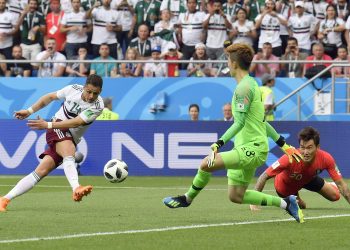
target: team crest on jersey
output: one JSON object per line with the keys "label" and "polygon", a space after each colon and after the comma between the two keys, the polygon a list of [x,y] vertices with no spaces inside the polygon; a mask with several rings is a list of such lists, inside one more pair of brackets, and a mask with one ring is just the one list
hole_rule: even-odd
{"label": "team crest on jersey", "polygon": [[237,106],[237,110],[244,110],[245,105],[243,104],[245,103],[238,103]]}
{"label": "team crest on jersey", "polygon": [[280,166],[280,165],[279,161],[275,161],[272,165],[272,168],[275,169]]}

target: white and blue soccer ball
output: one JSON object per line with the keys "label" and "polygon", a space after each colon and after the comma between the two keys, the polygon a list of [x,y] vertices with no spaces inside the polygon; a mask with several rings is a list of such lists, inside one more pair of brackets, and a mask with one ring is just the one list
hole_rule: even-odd
{"label": "white and blue soccer ball", "polygon": [[127,164],[123,161],[118,159],[111,159],[105,164],[103,172],[104,173],[104,177],[110,182],[114,183],[118,183],[123,181],[127,178],[128,174],[128,168]]}

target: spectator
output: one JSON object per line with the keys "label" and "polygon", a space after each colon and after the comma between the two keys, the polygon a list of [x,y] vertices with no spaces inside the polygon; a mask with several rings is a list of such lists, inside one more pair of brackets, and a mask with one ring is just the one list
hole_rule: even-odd
{"label": "spectator", "polygon": [[[345,63],[349,63],[350,61],[350,57],[348,54],[347,48],[344,46],[340,46],[337,51],[338,57],[333,61],[342,61]],[[348,77],[350,74],[350,68],[348,67],[339,66],[337,67],[332,68],[332,73],[336,75],[337,76],[341,75],[344,76],[344,75]]]}
{"label": "spectator", "polygon": [[287,24],[285,25],[281,25],[280,28],[280,36],[282,43],[282,52],[283,54],[285,50],[287,45],[287,40],[289,36],[288,27],[287,29],[288,23],[288,21],[290,17],[293,12],[293,3],[290,3],[289,0],[279,0],[281,1],[276,1],[276,9],[277,13],[281,14],[287,22]]}
{"label": "spectator", "polygon": [[[6,76],[9,77],[29,77],[31,76],[32,66],[28,63],[8,63],[7,66]],[[12,49],[12,59],[15,60],[25,60],[25,59],[22,55],[22,49],[19,45],[15,45]]]}
{"label": "spectator", "polygon": [[14,18],[17,20],[18,20],[25,7],[28,3],[28,1],[24,0],[8,0],[7,3],[8,11],[13,14]]}
{"label": "spectator", "polygon": [[61,7],[62,11],[66,14],[73,12],[72,4],[71,0],[60,0]]}
{"label": "spectator", "polygon": [[47,61],[49,62],[41,63],[39,64],[39,68],[38,77],[62,77],[65,71],[66,63],[62,62],[58,63],[53,63],[56,61],[65,61],[66,57],[62,54],[58,52],[57,51],[57,47],[56,42],[54,38],[48,38],[45,42],[45,48],[47,49],[41,52],[36,56],[36,60],[42,60]]}
{"label": "spectator", "polygon": [[137,49],[140,56],[140,59],[149,59],[151,55],[151,48],[153,47],[150,39],[149,38],[149,29],[147,25],[143,24],[144,25],[140,25],[138,29],[138,37],[134,38],[130,43],[129,47],[131,48],[135,48]]}
{"label": "spectator", "polygon": [[[38,3],[37,0],[29,0],[28,4],[22,13],[19,19],[18,26],[22,27],[20,28],[21,37],[21,45],[23,52],[23,57],[29,60],[34,60],[41,51],[41,47],[40,43],[42,43],[43,39],[46,29],[45,20],[43,14],[37,11],[38,7]],[[39,64],[32,63],[33,66],[37,66]]]}
{"label": "spectator", "polygon": [[[120,71],[122,77],[138,77],[141,75],[142,71],[142,64],[140,63],[123,63],[125,62],[121,63],[121,67]],[[126,60],[135,60],[139,59],[139,55],[137,49],[135,48],[128,48],[126,52]]]}
{"label": "spectator", "polygon": [[174,23],[178,23],[180,13],[185,13],[186,11],[186,1],[184,0],[163,0],[160,7],[160,11],[163,12],[164,10],[168,10],[171,17],[171,21]]}
{"label": "spectator", "polygon": [[[166,70],[166,65],[165,63],[155,62],[149,62],[145,64],[144,69],[144,76],[147,77],[165,77],[167,69]],[[150,61],[157,60],[161,60],[160,56],[161,54],[161,50],[160,46],[153,47],[151,52],[152,57],[150,60]]]}
{"label": "spectator", "polygon": [[206,48],[207,54],[210,59],[215,60],[221,56],[223,52],[222,44],[226,41],[228,37],[227,35],[227,31],[232,29],[232,25],[222,10],[221,0],[214,0],[213,8],[213,12],[210,12],[206,15],[205,20],[203,23],[203,28],[207,30]]}
{"label": "spectator", "polygon": [[[218,69],[216,73],[216,76],[230,77],[230,71],[227,62],[217,65],[217,67]],[[226,40],[223,45],[224,49],[224,52],[218,60],[223,60],[227,61],[228,60],[228,56],[227,49],[233,43],[229,40]]]}
{"label": "spectator", "polygon": [[227,3],[223,3],[222,7],[223,11],[228,18],[228,20],[232,23],[234,23],[237,19],[237,14],[238,10],[242,8],[242,6],[239,2],[241,1],[231,0],[227,0]]}
{"label": "spectator", "polygon": [[263,44],[262,52],[258,52],[254,57],[253,60],[254,64],[253,62],[250,67],[250,72],[254,74],[256,76],[254,77],[259,77],[266,73],[270,74],[274,76],[278,75],[280,71],[280,67],[278,63],[274,63],[266,64],[268,63],[261,64],[256,61],[262,60],[277,61],[279,60],[279,58],[272,54],[272,47],[271,43],[267,42]]}
{"label": "spectator", "polygon": [[[89,74],[90,65],[89,63],[81,62],[78,62],[74,63],[70,63],[67,65],[66,72],[70,77],[87,77]],[[87,54],[88,52],[86,47],[83,46],[79,48],[78,52],[78,56],[75,56],[70,59],[74,60],[86,60],[87,58]]]}
{"label": "spectator", "polygon": [[275,100],[274,94],[272,88],[275,85],[275,81],[274,77],[270,74],[265,74],[261,77],[262,85],[264,85],[260,87],[261,94],[263,105],[264,103],[265,115],[265,120],[268,121],[274,121],[274,113],[275,105],[274,107],[275,102],[274,98]]}
{"label": "spectator", "polygon": [[16,16],[6,10],[6,1],[4,0],[0,0],[0,24],[1,22],[0,31],[0,53],[4,55],[6,59],[10,59],[11,57],[13,42],[13,38],[15,34],[17,31],[17,20]]}
{"label": "spectator", "polygon": [[193,61],[198,60],[208,60],[208,57],[206,53],[206,46],[202,43],[200,43],[195,46],[195,52],[193,56],[190,60],[191,60],[191,62],[188,66],[187,71],[187,75],[190,76],[200,77],[209,76],[215,76],[216,74],[216,69],[213,68],[211,63],[196,63]]}
{"label": "spectator", "polygon": [[133,18],[133,23],[132,27],[131,32],[137,30],[141,24],[146,24],[151,31],[153,31],[155,25],[158,21],[158,17],[160,16],[160,8],[161,4],[159,1],[147,0],[139,0],[136,5],[135,8],[135,14]]}
{"label": "spectator", "polygon": [[78,55],[78,50],[82,47],[86,47],[88,38],[87,33],[92,31],[91,20],[86,18],[86,14],[85,11],[81,11],[81,5],[80,0],[72,0],[72,5],[73,11],[70,13],[65,13],[62,19],[60,31],[67,34],[67,40],[65,48],[65,52],[68,59],[72,59],[74,57]]}
{"label": "spectator", "polygon": [[[112,63],[107,63],[107,65],[105,65],[105,63],[96,62],[98,63],[92,63],[91,66],[90,75],[96,74],[102,77],[116,77],[117,75],[117,67],[115,63],[111,62]],[[101,55],[93,60],[107,60],[112,61],[116,59],[110,56],[110,48],[108,44],[105,43],[100,45],[99,54]]]}
{"label": "spectator", "polygon": [[254,23],[251,21],[247,20],[247,12],[244,8],[239,8],[237,12],[237,19],[233,24],[232,30],[230,33],[230,37],[233,38],[233,43],[243,43],[248,44],[252,46],[254,41],[257,37],[256,29]]}
{"label": "spectator", "polygon": [[279,58],[282,54],[282,42],[280,36],[280,26],[288,24],[286,19],[280,14],[276,13],[276,5],[274,0],[266,0],[265,5],[264,11],[256,17],[255,22],[256,27],[261,29],[259,38],[258,49],[262,49],[263,45],[267,42],[271,44],[273,49],[272,53]]}
{"label": "spectator", "polygon": [[107,44],[109,47],[110,54],[113,58],[118,59],[117,51],[118,47],[118,43],[116,37],[117,32],[121,31],[121,18],[122,18],[116,10],[112,10],[110,6],[112,0],[102,0],[102,6],[100,6],[100,2],[96,2],[93,6],[87,13],[87,18],[92,18],[93,24],[93,29],[92,38],[91,42],[93,47],[93,54],[95,58],[99,55],[100,45],[103,44]]}
{"label": "spectator", "polygon": [[[101,0],[81,0],[81,6],[83,10],[87,12],[88,10],[92,9],[96,2],[99,2],[101,5]],[[73,5],[72,6],[73,8]]]}
{"label": "spectator", "polygon": [[[179,60],[182,58],[183,54],[177,50],[176,45],[173,43],[169,43],[167,47],[167,51],[164,52],[161,56],[161,58],[163,58],[166,60]],[[168,77],[178,77],[179,75],[179,65],[175,63],[169,63],[167,64],[168,70]]]}
{"label": "spectator", "polygon": [[183,58],[186,60],[190,59],[193,55],[195,51],[195,45],[204,42],[204,34],[202,24],[205,19],[205,12],[197,11],[196,7],[197,3],[196,0],[187,0],[187,13],[180,13],[179,18],[179,27],[177,35],[180,43],[182,43],[182,47]]}
{"label": "spectator", "polygon": [[305,2],[305,11],[310,14],[317,18],[318,21],[321,21],[325,19],[326,8],[328,5],[329,4],[325,2],[320,0],[310,0],[312,1]]}
{"label": "spectator", "polygon": [[332,60],[332,58],[324,53],[324,48],[322,44],[321,43],[317,43],[312,46],[312,55],[307,57],[306,60],[311,62],[304,65],[304,71],[303,75],[305,75],[305,72],[312,67],[316,66],[317,65],[323,65],[326,67],[327,67],[331,64],[330,63],[326,63],[320,64],[312,63],[312,61],[319,60]]}
{"label": "spectator", "polygon": [[[307,58],[308,54],[302,52],[301,53],[298,45],[298,41],[297,39],[293,37],[289,37],[287,41],[287,47],[284,54],[281,58],[281,60],[304,60]],[[290,78],[303,77],[303,64],[297,63],[289,63],[285,64],[282,64],[281,67],[286,75]]]}
{"label": "spectator", "polygon": [[116,9],[120,14],[122,16],[121,21],[121,31],[117,32],[117,39],[120,46],[122,50],[124,57],[125,55],[126,50],[129,46],[129,44],[131,40],[132,34],[129,35],[131,28],[133,20],[134,8],[133,9],[134,3],[136,7],[137,0],[113,0],[111,4],[113,9]]}
{"label": "spectator", "polygon": [[[173,22],[170,18],[170,11],[166,9],[161,12],[161,20],[157,23],[155,24],[154,31],[151,32],[151,36],[157,36],[166,41],[169,42],[173,43],[174,41],[175,33],[175,29],[176,23]],[[168,0],[171,1],[175,1],[173,0]]]}
{"label": "spectator", "polygon": [[345,23],[348,17],[350,12],[349,10],[348,1],[346,0],[337,0],[336,2],[336,6],[338,17],[342,19]]}
{"label": "spectator", "polygon": [[193,121],[198,121],[199,119],[199,114],[200,110],[199,105],[195,104],[190,104],[189,107],[188,111],[189,111],[190,120]]}
{"label": "spectator", "polygon": [[318,20],[312,15],[305,13],[304,8],[304,1],[295,1],[295,14],[291,16],[288,22],[289,31],[290,37],[294,37],[297,39],[299,46],[299,51],[305,53],[309,55],[311,51],[311,38],[316,32],[315,28],[318,22]]}
{"label": "spectator", "polygon": [[233,120],[232,108],[231,103],[225,103],[222,109],[223,109],[223,120],[226,121],[233,121],[234,119]]}
{"label": "spectator", "polygon": [[342,33],[345,29],[345,25],[343,19],[337,17],[336,10],[334,5],[328,5],[326,9],[326,18],[320,22],[320,24],[318,32],[318,39],[323,43],[325,51],[325,53],[333,58],[333,59],[337,57],[337,47],[338,47],[342,45]]}
{"label": "spectator", "polygon": [[96,119],[97,120],[119,120],[119,114],[116,113],[111,110],[113,110],[112,103],[112,98],[110,97],[106,98],[103,98],[104,106],[104,108],[102,112]]}
{"label": "spectator", "polygon": [[265,5],[265,0],[243,0],[244,4],[243,5],[245,9],[246,9],[248,14],[249,20],[255,22],[256,17],[263,12],[264,8],[265,8],[264,3]]}
{"label": "spectator", "polygon": [[[45,19],[47,15],[50,11],[50,0],[38,0],[38,11],[43,14],[44,19]],[[26,1],[24,0],[20,0],[21,2]]]}
{"label": "spectator", "polygon": [[57,46],[57,51],[61,53],[64,52],[64,49],[66,41],[66,34],[60,31],[61,27],[61,21],[64,14],[64,13],[61,9],[60,1],[58,0],[51,0],[50,3],[50,8],[51,12],[46,16],[46,32],[45,39],[50,38],[55,38]]}
{"label": "spectator", "polygon": [[[6,63],[2,62],[1,64],[0,62],[0,76],[5,76],[7,67]],[[0,54],[0,60],[4,60],[6,59],[4,55]]]}

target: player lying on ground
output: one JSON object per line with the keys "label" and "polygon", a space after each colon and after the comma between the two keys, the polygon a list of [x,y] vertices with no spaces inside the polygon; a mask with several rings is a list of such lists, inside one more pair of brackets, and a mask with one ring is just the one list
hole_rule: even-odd
{"label": "player lying on ground", "polygon": [[63,165],[64,172],[72,188],[74,201],[81,201],[83,197],[89,194],[92,190],[92,186],[81,186],[79,183],[75,160],[76,145],[80,142],[81,138],[88,127],[100,114],[104,107],[102,98],[99,96],[102,90],[103,83],[102,78],[96,75],[90,75],[86,81],[85,86],[77,85],[70,85],[56,92],[49,93],[43,96],[32,106],[26,110],[15,111],[14,117],[21,120],[25,119],[35,112],[43,108],[55,100],[64,100],[63,104],[49,123],[39,117],[37,120],[28,120],[27,125],[32,129],[47,129],[46,134],[46,140],[49,148],[39,156],[42,160],[33,172],[21,179],[12,190],[3,197],[0,197],[0,212],[6,211],[6,207],[12,199],[29,191],[42,179],[61,164]]}
{"label": "player lying on ground", "polygon": [[[300,152],[303,157],[303,161],[290,163],[287,157],[283,156],[274,163],[263,173],[259,177],[255,186],[255,190],[262,192],[267,180],[271,178],[275,178],[274,184],[277,194],[281,197],[286,197],[290,195],[296,195],[298,202],[300,208],[306,208],[306,203],[300,198],[299,191],[303,188],[313,192],[317,192],[325,198],[331,201],[336,201],[340,199],[340,192],[346,200],[350,203],[350,192],[348,186],[342,177],[333,157],[327,152],[320,149],[320,136],[318,131],[311,127],[306,127],[300,131],[298,136],[300,147]],[[336,185],[332,183],[326,182],[322,178],[318,176],[323,170],[326,170]],[[258,210],[259,208],[255,205],[250,205],[251,210]]]}
{"label": "player lying on ground", "polygon": [[[168,197],[163,200],[164,204],[170,208],[188,207],[193,200],[208,183],[213,172],[222,169],[227,169],[229,199],[235,203],[251,204],[280,207],[284,209],[299,222],[303,223],[303,215],[297,204],[295,196],[290,196],[284,199],[252,190],[246,190],[255,173],[256,168],[260,166],[266,161],[269,149],[267,136],[270,136],[291,158],[294,157],[299,161],[301,156],[294,148],[286,144],[284,140],[264,119],[264,106],[262,102],[261,95],[258,85],[254,78],[249,76],[248,71],[254,55],[252,48],[244,44],[233,44],[226,49],[229,54],[228,64],[231,74],[236,80],[237,84],[232,100],[232,108],[234,112],[235,121],[233,124],[218,141],[211,146],[211,154],[203,160],[188,192],[183,195],[175,197]],[[235,147],[230,151],[218,153],[219,148],[233,138],[235,136]]]}

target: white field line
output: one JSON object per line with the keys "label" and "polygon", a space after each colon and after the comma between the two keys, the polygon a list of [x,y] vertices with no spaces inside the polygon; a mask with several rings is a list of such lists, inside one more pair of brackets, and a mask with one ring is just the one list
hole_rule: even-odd
{"label": "white field line", "polygon": [[[106,232],[86,233],[74,234],[58,236],[26,238],[20,239],[0,240],[0,244],[4,244],[26,242],[31,242],[47,240],[47,241],[52,240],[60,240],[76,238],[83,238],[101,236],[112,235],[133,234],[146,233],[161,232],[183,230],[194,229],[198,228],[221,227],[226,226],[247,225],[269,223],[282,222],[295,221],[291,218],[289,219],[263,220],[264,221],[249,221],[239,222],[223,223],[205,224],[182,226],[169,227],[149,229],[134,230],[118,231]],[[307,220],[312,220],[333,218],[346,217],[350,217],[350,214],[342,214],[338,215],[327,215],[312,217],[304,218]]]}

